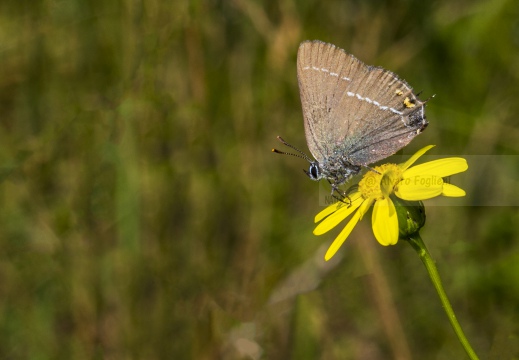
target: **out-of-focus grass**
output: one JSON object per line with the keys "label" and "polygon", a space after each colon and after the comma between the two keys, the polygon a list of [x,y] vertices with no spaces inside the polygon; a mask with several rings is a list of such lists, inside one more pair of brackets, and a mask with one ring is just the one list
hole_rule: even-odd
{"label": "out-of-focus grass", "polygon": [[[197,1],[190,2],[16,1],[0,3],[0,359],[208,359],[212,358],[319,359],[456,359],[464,356],[418,259],[404,243],[386,249],[376,245],[367,222],[355,230],[335,262],[323,266],[322,255],[333,234],[316,238],[311,234],[313,215],[320,210],[318,187],[302,174],[303,161],[271,155],[278,134],[303,149],[305,144],[294,61],[300,40],[321,39],[347,49],[365,62],[394,70],[427,97],[436,94],[426,110],[431,127],[404,150],[406,155],[428,144],[436,144],[435,153],[469,156],[469,171],[458,177],[469,194],[455,206],[441,206],[441,199],[427,208],[428,222],[422,234],[436,259],[460,322],[482,358],[509,359],[518,356],[519,274],[517,198],[506,198],[517,191],[518,166],[519,10],[515,0],[425,2],[306,1]],[[490,155],[498,165],[489,170],[475,155]],[[500,207],[483,206],[493,199],[503,199]]]}

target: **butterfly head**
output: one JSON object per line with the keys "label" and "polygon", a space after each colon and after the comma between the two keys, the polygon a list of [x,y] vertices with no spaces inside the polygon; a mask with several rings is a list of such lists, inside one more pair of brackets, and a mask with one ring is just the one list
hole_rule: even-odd
{"label": "butterfly head", "polygon": [[308,171],[303,169],[306,174],[311,180],[318,181],[325,177],[318,162],[318,161],[313,160],[303,152],[297,148],[292,145],[288,143],[280,137],[278,136],[278,140],[287,146],[297,151],[299,153],[289,153],[277,150],[278,149],[272,149],[273,152],[281,154],[295,156],[307,160],[310,164]]}

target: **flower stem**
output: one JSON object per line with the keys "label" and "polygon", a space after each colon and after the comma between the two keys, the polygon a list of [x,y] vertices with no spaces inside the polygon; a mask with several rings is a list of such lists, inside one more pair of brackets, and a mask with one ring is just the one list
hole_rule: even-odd
{"label": "flower stem", "polygon": [[457,320],[453,310],[444,289],[434,261],[431,256],[418,232],[408,238],[408,240],[411,245],[415,250],[424,264],[428,272],[432,282],[440,298],[442,305],[459,340],[464,348],[470,359],[475,360],[479,359],[467,339],[460,325]]}

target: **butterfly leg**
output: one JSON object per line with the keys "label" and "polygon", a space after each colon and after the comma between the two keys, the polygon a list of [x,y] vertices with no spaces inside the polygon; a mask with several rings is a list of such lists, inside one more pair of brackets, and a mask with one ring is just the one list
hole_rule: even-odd
{"label": "butterfly leg", "polygon": [[380,172],[379,172],[373,168],[369,167],[371,166],[365,165],[361,165],[364,167],[373,172],[375,172],[375,173],[380,175]]}
{"label": "butterfly leg", "polygon": [[[332,187],[331,195],[337,200],[343,203],[348,205],[348,207],[351,206],[351,200],[348,195],[347,192],[341,191],[335,183],[332,183],[329,179],[328,181]],[[339,196],[335,195],[335,191],[338,195],[339,193]],[[345,202],[347,201],[343,201],[347,199],[349,201]]]}

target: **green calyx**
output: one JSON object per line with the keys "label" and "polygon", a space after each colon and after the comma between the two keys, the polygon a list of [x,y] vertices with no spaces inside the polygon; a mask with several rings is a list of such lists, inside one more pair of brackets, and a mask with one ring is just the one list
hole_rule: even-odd
{"label": "green calyx", "polygon": [[425,209],[421,201],[407,201],[396,197],[391,197],[395,207],[398,219],[399,229],[399,237],[406,240],[417,233],[425,224],[426,220]]}

